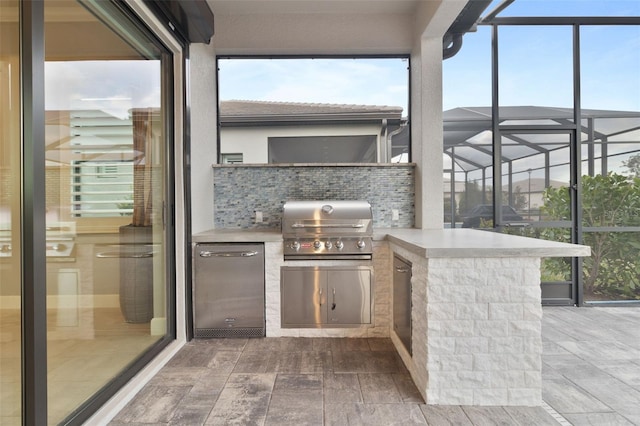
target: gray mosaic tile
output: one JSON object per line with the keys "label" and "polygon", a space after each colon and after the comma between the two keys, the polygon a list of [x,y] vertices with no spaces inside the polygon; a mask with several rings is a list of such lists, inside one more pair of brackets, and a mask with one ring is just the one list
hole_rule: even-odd
{"label": "gray mosaic tile", "polygon": [[[410,227],[414,226],[415,201],[414,166],[410,164],[395,165],[335,166],[270,166],[258,167],[252,166],[214,167],[214,176],[213,187],[215,204],[214,209],[214,223],[216,228],[240,228],[277,229],[281,227],[282,205],[289,200],[365,200],[371,203],[374,223],[374,227]],[[264,223],[254,224],[254,211],[262,211]],[[397,209],[400,213],[399,221],[392,221],[392,209]]]}

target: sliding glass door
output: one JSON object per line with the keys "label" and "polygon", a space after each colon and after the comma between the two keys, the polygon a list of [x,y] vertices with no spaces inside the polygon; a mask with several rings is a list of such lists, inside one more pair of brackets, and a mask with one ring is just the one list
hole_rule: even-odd
{"label": "sliding glass door", "polygon": [[181,100],[175,108],[176,87],[182,88],[182,46],[166,34],[163,42],[138,15],[155,22],[144,4],[93,0],[1,0],[0,7],[0,425],[81,423],[175,338],[175,257],[173,220],[175,121],[182,113]]}
{"label": "sliding glass door", "polygon": [[167,179],[165,150],[168,145],[166,126],[167,75],[163,74],[170,57],[158,42],[141,27],[108,2],[45,1],[45,132],[47,295],[48,391],[49,423],[58,423],[80,406],[165,335],[167,318],[164,211]]}
{"label": "sliding glass door", "polygon": [[21,206],[20,201],[21,149],[20,59],[19,0],[12,0],[0,2],[0,192],[0,425],[22,425],[21,397],[22,393],[21,372],[22,368],[21,351],[21,269]]}

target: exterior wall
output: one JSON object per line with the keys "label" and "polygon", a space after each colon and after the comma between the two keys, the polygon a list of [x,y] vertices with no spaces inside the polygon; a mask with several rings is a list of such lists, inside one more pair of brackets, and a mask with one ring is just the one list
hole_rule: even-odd
{"label": "exterior wall", "polygon": [[268,138],[273,137],[294,137],[317,136],[353,136],[368,135],[376,137],[377,158],[380,158],[381,143],[380,139],[381,127],[377,125],[340,125],[333,124],[322,126],[280,126],[258,127],[224,127],[220,129],[221,153],[243,153],[243,163],[268,163]]}
{"label": "exterior wall", "polygon": [[211,214],[214,202],[211,187],[213,176],[211,165],[217,162],[217,135],[216,118],[217,114],[216,69],[215,52],[211,45],[197,44],[191,44],[190,51],[191,119],[190,125],[191,141],[191,151],[190,155],[191,169],[191,222],[192,232],[196,233],[213,228],[213,218]]}
{"label": "exterior wall", "polygon": [[[414,223],[414,166],[410,164],[382,165],[340,165],[332,167],[318,165],[298,166],[214,166],[213,190],[215,201],[213,212],[215,228],[277,228],[281,226],[282,205],[288,200],[367,200],[372,204],[374,227],[412,227]],[[254,211],[262,211],[264,223],[254,224]],[[392,221],[392,209],[399,209],[399,221]]]}

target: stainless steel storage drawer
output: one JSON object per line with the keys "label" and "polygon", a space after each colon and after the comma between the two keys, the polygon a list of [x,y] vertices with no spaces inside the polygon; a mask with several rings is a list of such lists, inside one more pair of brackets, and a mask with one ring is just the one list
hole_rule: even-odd
{"label": "stainless steel storage drawer", "polygon": [[396,334],[409,353],[412,354],[412,323],[411,319],[412,311],[412,291],[411,286],[412,268],[412,264],[401,257],[394,254],[393,273],[393,328]]}
{"label": "stainless steel storage drawer", "polygon": [[371,296],[372,268],[353,266],[349,267],[281,267],[281,319],[283,328],[359,327],[371,325]]}

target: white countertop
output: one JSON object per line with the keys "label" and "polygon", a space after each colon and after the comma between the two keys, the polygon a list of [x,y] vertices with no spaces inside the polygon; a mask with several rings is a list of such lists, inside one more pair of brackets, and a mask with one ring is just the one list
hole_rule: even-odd
{"label": "white countertop", "polygon": [[265,230],[255,229],[230,229],[213,229],[194,234],[191,240],[195,243],[224,242],[282,242],[282,235],[279,229],[269,229]]}
{"label": "white countertop", "polygon": [[[419,255],[428,258],[521,257],[581,257],[590,255],[590,246],[576,245],[516,236],[481,230],[465,229],[424,230],[412,228],[374,228],[374,240],[387,240]],[[282,237],[280,230],[235,229],[213,229],[192,235],[194,243],[220,242],[282,242]]]}
{"label": "white countertop", "polygon": [[491,257],[580,257],[590,255],[590,246],[563,243],[472,229],[456,229],[428,230],[401,228],[385,228],[383,229],[374,229],[374,239],[383,236],[389,241],[427,258],[458,258]]}

